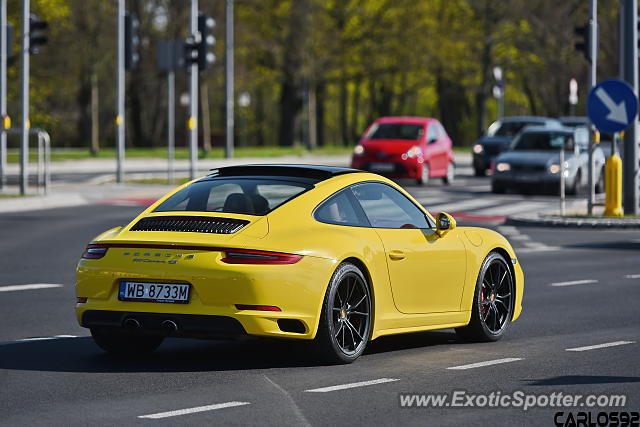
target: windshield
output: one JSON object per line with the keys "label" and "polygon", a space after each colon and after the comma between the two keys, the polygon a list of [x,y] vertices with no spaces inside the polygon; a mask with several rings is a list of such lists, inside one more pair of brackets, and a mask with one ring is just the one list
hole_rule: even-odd
{"label": "windshield", "polygon": [[266,178],[231,178],[227,179],[212,179],[198,181],[182,189],[170,197],[157,207],[153,212],[180,211],[213,212],[221,212],[254,215],[264,215],[312,187],[311,185],[296,182]]}
{"label": "windshield", "polygon": [[519,151],[529,150],[532,151],[556,151],[566,144],[571,135],[563,134],[539,133],[527,132],[520,135],[513,143],[512,150]]}
{"label": "windshield", "polygon": [[382,123],[380,124],[374,124],[369,131],[367,135],[367,139],[389,139],[412,140],[418,140],[422,137],[424,130],[424,126],[420,124],[387,123]]}
{"label": "windshield", "polygon": [[504,122],[496,121],[488,128],[487,132],[487,136],[491,137],[495,136],[502,137],[512,137],[516,135],[525,127],[531,125],[539,125],[542,123],[532,122]]}

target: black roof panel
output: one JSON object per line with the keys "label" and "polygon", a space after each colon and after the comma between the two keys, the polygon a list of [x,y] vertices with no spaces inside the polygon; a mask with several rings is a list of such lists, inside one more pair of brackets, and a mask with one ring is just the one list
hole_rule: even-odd
{"label": "black roof panel", "polygon": [[250,164],[248,165],[241,165],[224,167],[211,169],[212,174],[220,177],[241,176],[283,176],[315,179],[321,181],[336,176],[350,173],[363,172],[356,169],[340,167],[317,165],[295,164]]}

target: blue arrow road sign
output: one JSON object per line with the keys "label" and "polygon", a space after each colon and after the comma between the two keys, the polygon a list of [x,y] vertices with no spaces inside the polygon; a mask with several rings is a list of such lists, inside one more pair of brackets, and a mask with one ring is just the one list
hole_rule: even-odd
{"label": "blue arrow road sign", "polygon": [[588,98],[587,109],[589,118],[599,131],[609,133],[619,132],[626,129],[635,120],[638,109],[638,100],[631,86],[624,81],[613,79],[609,79],[601,82],[590,91]]}

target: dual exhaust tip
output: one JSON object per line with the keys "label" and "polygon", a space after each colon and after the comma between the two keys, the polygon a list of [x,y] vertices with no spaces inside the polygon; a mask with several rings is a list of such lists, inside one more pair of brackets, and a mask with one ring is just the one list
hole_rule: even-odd
{"label": "dual exhaust tip", "polygon": [[[126,319],[123,323],[124,328],[131,330],[136,330],[141,328],[140,322],[134,318],[131,317]],[[168,332],[175,332],[179,329],[177,324],[172,320],[166,320],[162,321],[161,326],[162,329]]]}

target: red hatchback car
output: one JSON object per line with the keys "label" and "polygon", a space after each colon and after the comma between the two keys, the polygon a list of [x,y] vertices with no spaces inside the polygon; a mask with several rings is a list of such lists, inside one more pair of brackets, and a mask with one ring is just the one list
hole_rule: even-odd
{"label": "red hatchback car", "polygon": [[363,136],[354,150],[351,167],[364,170],[387,176],[391,178],[408,178],[415,179],[418,184],[424,184],[431,178],[442,178],[445,184],[451,183],[455,175],[455,163],[452,148],[452,142],[440,122],[433,118],[409,117],[383,117],[378,119],[366,129]]}

